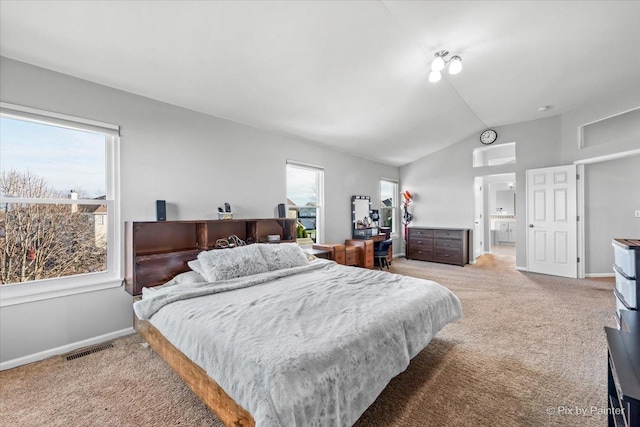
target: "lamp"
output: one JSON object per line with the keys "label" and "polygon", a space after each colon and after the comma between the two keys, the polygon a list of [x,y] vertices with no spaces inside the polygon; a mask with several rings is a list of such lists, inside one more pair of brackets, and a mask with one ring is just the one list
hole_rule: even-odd
{"label": "lamp", "polygon": [[429,81],[433,83],[437,82],[441,79],[441,75],[440,71],[444,69],[447,64],[449,64],[449,74],[458,74],[462,69],[462,58],[457,55],[452,56],[448,61],[445,56],[449,55],[449,51],[443,50],[435,53],[435,57],[431,65],[431,71],[429,75]]}

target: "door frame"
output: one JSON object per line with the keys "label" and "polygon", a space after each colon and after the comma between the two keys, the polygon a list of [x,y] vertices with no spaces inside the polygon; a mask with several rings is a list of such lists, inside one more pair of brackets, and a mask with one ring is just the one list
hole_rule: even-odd
{"label": "door frame", "polygon": [[578,246],[578,256],[582,262],[578,262],[578,278],[585,279],[585,264],[584,260],[586,260],[585,251],[586,232],[585,225],[585,188],[584,169],[585,165],[597,163],[640,155],[640,149],[635,149],[611,154],[573,161],[579,177],[577,181],[577,208],[579,217],[577,234]]}
{"label": "door frame", "polygon": [[[485,238],[487,234],[485,231],[485,224],[486,210],[484,201],[485,195],[485,186],[484,177],[474,177],[474,200],[475,204],[474,209],[474,227],[473,250],[473,263],[480,256],[486,253]],[[478,242],[482,242],[482,247],[480,250]]]}
{"label": "door frame", "polygon": [[[505,172],[503,173],[489,174],[474,177],[474,201],[475,199],[475,186],[477,181],[482,181],[483,202],[482,212],[483,218],[482,217],[483,228],[484,228],[482,237],[484,249],[483,254],[491,254],[491,238],[489,206],[490,191],[489,190],[490,184],[500,182],[513,182],[517,188],[517,172]],[[475,240],[477,237],[474,232],[473,255],[476,256],[475,249]],[[474,204],[474,222],[477,207]],[[518,224],[518,217],[516,214],[516,224]],[[474,264],[476,258],[470,263]]]}

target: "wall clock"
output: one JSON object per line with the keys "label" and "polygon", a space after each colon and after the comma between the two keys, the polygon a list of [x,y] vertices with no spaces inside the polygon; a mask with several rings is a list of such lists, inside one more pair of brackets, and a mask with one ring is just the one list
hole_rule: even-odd
{"label": "wall clock", "polygon": [[497,137],[497,133],[495,130],[491,129],[486,129],[488,130],[483,131],[480,136],[480,140],[483,144],[487,145],[491,144],[496,141]]}

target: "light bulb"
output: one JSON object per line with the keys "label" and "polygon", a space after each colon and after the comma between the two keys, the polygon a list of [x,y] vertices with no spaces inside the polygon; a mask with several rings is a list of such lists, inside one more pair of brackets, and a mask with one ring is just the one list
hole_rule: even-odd
{"label": "light bulb", "polygon": [[429,81],[433,83],[434,83],[440,80],[441,78],[441,73],[438,71],[432,70],[429,75]]}
{"label": "light bulb", "polygon": [[459,73],[462,69],[462,59],[458,56],[456,55],[451,58],[449,68],[449,74],[455,74]]}
{"label": "light bulb", "polygon": [[434,72],[438,72],[442,70],[444,68],[445,64],[443,57],[438,54],[436,54],[436,56],[433,61],[431,67],[431,71]]}

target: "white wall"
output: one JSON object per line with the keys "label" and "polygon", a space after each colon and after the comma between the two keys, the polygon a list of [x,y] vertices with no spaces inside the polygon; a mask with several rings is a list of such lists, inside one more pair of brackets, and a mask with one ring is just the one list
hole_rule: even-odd
{"label": "white wall", "polygon": [[634,217],[634,212],[640,209],[640,179],[638,175],[640,168],[640,155],[636,156],[585,165],[585,226],[590,232],[586,233],[585,242],[585,275],[611,275],[614,260],[611,242],[613,238],[631,238],[640,239],[640,218]]}
{"label": "white wall", "polygon": [[[516,208],[519,218],[524,218],[526,205],[526,180],[525,171],[529,169],[570,164],[577,160],[586,159],[640,148],[640,140],[636,138],[620,138],[615,141],[590,146],[582,149],[578,149],[578,126],[632,109],[640,104],[640,84],[622,93],[610,94],[604,99],[594,100],[591,104],[583,106],[560,116],[496,127],[498,138],[495,144],[516,142],[517,163],[499,166],[472,168],[473,150],[482,146],[477,134],[401,168],[401,180],[404,188],[409,189],[415,196],[413,225],[463,227],[473,229],[474,208],[473,177],[515,172],[518,183],[516,193]],[[521,220],[516,223],[516,266],[526,269],[526,222]],[[585,231],[588,236],[597,226],[593,225]],[[625,126],[624,129],[634,129],[634,126]]]}
{"label": "white wall", "polygon": [[[121,147],[122,221],[155,220],[155,199],[167,199],[169,220],[199,219],[213,216],[218,205],[229,202],[238,218],[274,217],[277,204],[285,201],[285,163],[287,159],[323,166],[325,170],[325,242],[342,242],[351,235],[351,195],[371,195],[374,206],[379,206],[379,178],[399,179],[398,168],[340,153],[297,139],[242,125],[4,58],[0,58],[0,92],[2,101],[6,102],[121,125]],[[132,326],[131,298],[121,287],[66,297],[0,308],[0,363],[127,328]]]}
{"label": "white wall", "polygon": [[[487,167],[472,168],[473,150],[481,145],[478,135],[473,135],[455,144],[412,163],[401,168],[401,179],[404,189],[409,189],[414,196],[412,207],[414,218],[412,225],[421,226],[461,227],[473,230],[474,220],[474,200],[473,187],[474,177],[498,174],[515,173],[515,182],[520,183],[516,188],[516,210],[519,214],[525,212],[525,170],[533,168],[560,165],[560,118],[556,116],[548,118],[493,128],[498,132],[498,138],[494,145],[516,141],[516,163]],[[525,247],[525,221],[517,221],[516,236],[517,266],[526,266]],[[488,218],[485,222],[485,242],[489,242],[489,225]]]}

